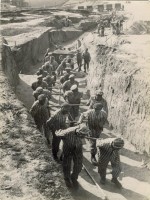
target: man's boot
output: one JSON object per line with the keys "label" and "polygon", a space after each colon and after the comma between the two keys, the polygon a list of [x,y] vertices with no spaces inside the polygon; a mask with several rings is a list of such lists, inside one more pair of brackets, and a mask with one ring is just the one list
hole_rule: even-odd
{"label": "man's boot", "polygon": [[69,188],[73,188],[73,186],[70,180],[71,179],[66,178],[65,181],[66,186]]}
{"label": "man's boot", "polygon": [[61,160],[59,161],[63,161],[63,154],[61,154],[59,159]]}
{"label": "man's boot", "polygon": [[74,189],[77,190],[78,190],[79,186],[79,184],[77,180],[78,179],[75,179],[71,177],[72,182],[73,186]]}
{"label": "man's boot", "polygon": [[117,186],[117,188],[121,189],[122,188],[122,184],[118,181],[118,179],[113,177],[111,181],[112,182]]}
{"label": "man's boot", "polygon": [[53,157],[55,161],[58,161],[59,160],[57,154],[55,153],[53,153]]}
{"label": "man's boot", "polygon": [[104,185],[105,185],[106,179],[107,178],[102,176],[100,179],[100,183]]}
{"label": "man's boot", "polygon": [[95,157],[95,155],[91,155],[91,163],[95,166],[97,166],[98,165],[97,161]]}

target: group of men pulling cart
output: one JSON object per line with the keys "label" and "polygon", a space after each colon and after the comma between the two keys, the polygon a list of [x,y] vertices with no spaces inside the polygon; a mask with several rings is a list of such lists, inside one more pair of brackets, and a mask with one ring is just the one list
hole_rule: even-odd
{"label": "group of men pulling cart", "polygon": [[[44,63],[41,68],[37,72],[37,81],[32,83],[33,95],[35,100],[30,110],[30,112],[34,119],[38,129],[44,134],[47,140],[47,143],[52,145],[52,155],[55,160],[62,163],[64,177],[67,187],[77,189],[79,186],[77,179],[82,169],[83,161],[83,155],[82,142],[83,138],[88,138],[90,143],[91,159],[91,163],[96,166],[98,166],[98,172],[100,175],[100,180],[101,184],[105,184],[106,180],[106,170],[109,162],[111,162],[112,170],[112,181],[118,188],[122,187],[121,183],[117,180],[121,170],[119,151],[124,146],[124,142],[122,138],[114,138],[102,139],[101,135],[104,126],[107,122],[108,110],[107,102],[103,97],[103,93],[102,89],[96,90],[95,96],[91,96],[89,100],[85,106],[87,106],[87,111],[80,113],[81,102],[83,94],[80,90],[80,83],[76,80],[75,61],[74,61],[71,53],[59,55],[63,51],[58,50],[51,54],[49,49],[48,49],[44,57]],[[78,67],[78,73],[81,73],[82,61],[84,61],[84,72],[88,72],[91,58],[90,54],[87,48],[83,54],[78,49],[75,56]],[[50,100],[53,101],[53,95],[54,89],[59,85],[60,89],[60,95],[63,95],[63,102],[56,106],[58,108],[52,115],[51,111],[52,105],[50,105]],[[60,157],[59,155],[60,141],[63,140],[63,149]],[[72,159],[74,164],[72,172],[71,169]],[[98,162],[96,159],[97,149],[98,151]],[[50,138],[52,138],[52,144],[50,139]]]}

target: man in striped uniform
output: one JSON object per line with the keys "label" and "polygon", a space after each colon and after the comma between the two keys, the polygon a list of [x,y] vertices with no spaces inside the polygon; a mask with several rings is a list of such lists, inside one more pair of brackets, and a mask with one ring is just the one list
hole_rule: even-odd
{"label": "man in striped uniform", "polygon": [[[107,118],[107,114],[105,110],[103,110],[103,105],[101,103],[97,103],[95,104],[94,105],[94,109],[89,110],[81,114],[80,118],[79,119],[78,123],[82,123],[84,121],[82,120],[87,120],[87,124],[91,132],[90,133],[90,137],[99,138],[101,133],[103,130],[103,126],[105,123]],[[97,165],[97,162],[95,156],[97,152],[96,144],[96,140],[92,139],[90,140],[91,154],[91,161],[93,165]]]}
{"label": "man in striped uniform", "polygon": [[103,98],[103,91],[101,90],[97,90],[95,96],[90,98],[89,103],[88,101],[87,106],[89,106],[89,109],[93,109],[93,107],[95,103],[101,103],[103,106],[103,108],[107,113],[108,116],[108,108],[106,100]]}
{"label": "man in striped uniform", "polygon": [[44,131],[45,136],[47,139],[47,140],[49,144],[48,136],[48,132],[46,124],[46,122],[50,116],[50,113],[48,103],[45,101],[47,100],[45,95],[43,94],[42,94],[38,96],[38,100],[34,102],[30,110],[30,112],[32,116],[33,117],[38,129],[40,129],[38,130],[42,132]]}
{"label": "man in striped uniform", "polygon": [[52,142],[52,153],[55,160],[58,160],[58,158],[57,154],[59,150],[59,145],[61,140],[60,138],[56,136],[55,132],[58,130],[62,129],[66,129],[67,127],[66,123],[66,119],[67,119],[70,108],[71,107],[67,104],[69,103],[65,103],[63,104],[62,104],[60,109],[54,113],[54,115],[47,121],[47,125],[49,129],[52,133],[53,137]]}
{"label": "man in striped uniform", "polygon": [[[71,188],[73,187],[76,189],[78,189],[78,181],[77,183],[78,176],[82,169],[83,154],[82,149],[82,141],[80,136],[83,134],[87,133],[87,127],[83,126],[82,127],[78,126],[74,126],[76,127],[71,127],[64,130],[60,130],[56,132],[56,135],[62,139],[63,139],[63,169],[64,177],[67,187]],[[71,175],[71,162],[73,159],[73,170]]]}
{"label": "man in striped uniform", "polygon": [[98,171],[100,175],[101,179],[101,181],[100,179],[101,184],[105,184],[106,178],[106,170],[109,162],[111,162],[112,172],[112,180],[111,180],[118,188],[122,188],[122,186],[120,182],[119,182],[117,178],[118,178],[121,171],[120,157],[119,152],[120,149],[123,148],[124,144],[124,140],[120,138],[110,138],[106,139],[100,140],[98,138],[96,147],[97,146],[99,150],[98,157],[99,157],[98,162]]}
{"label": "man in striped uniform", "polygon": [[31,86],[34,91],[39,87],[42,87],[43,89],[47,89],[48,87],[47,83],[43,81],[43,79],[42,75],[40,75],[36,78],[39,79],[37,81],[32,83],[32,86]]}
{"label": "man in striped uniform", "polygon": [[62,87],[64,93],[69,90],[70,90],[70,89],[73,85],[77,85],[78,87],[79,83],[75,80],[75,77],[72,73],[69,77],[69,78],[70,79],[65,82],[64,83]]}
{"label": "man in striped uniform", "polygon": [[[81,98],[83,94],[82,93],[78,91],[78,89],[77,85],[73,85],[70,89],[70,90],[65,92],[64,97],[64,98],[66,101],[67,102],[70,104],[71,108],[70,109],[70,114],[69,119],[70,121],[74,121],[79,114],[79,105],[81,101]],[[76,105],[71,105],[72,104],[78,104]]]}

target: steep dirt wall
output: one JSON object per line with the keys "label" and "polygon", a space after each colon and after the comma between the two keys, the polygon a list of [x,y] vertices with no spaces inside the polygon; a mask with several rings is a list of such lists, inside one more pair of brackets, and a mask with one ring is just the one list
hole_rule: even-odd
{"label": "steep dirt wall", "polygon": [[19,45],[17,45],[18,51],[14,53],[14,57],[16,61],[18,70],[18,72],[25,73],[29,70],[29,66],[34,65],[43,60],[43,56],[47,48],[51,48],[53,47],[53,43],[58,44],[62,44],[62,43],[73,39],[81,35],[82,31],[74,30],[51,30],[51,29],[43,32],[37,36],[33,38],[33,37],[29,40]]}
{"label": "steep dirt wall", "polygon": [[66,41],[72,40],[76,38],[82,34],[82,31],[78,30],[76,30],[68,28],[67,30],[54,30],[49,32],[49,38],[50,42],[57,43],[55,44],[59,43],[68,42]]}
{"label": "steep dirt wall", "polygon": [[0,71],[4,71],[4,73],[5,73],[10,84],[14,87],[16,87],[19,82],[19,77],[18,75],[16,63],[12,54],[12,52],[9,46],[8,45],[7,41],[3,38],[2,39],[1,55],[2,57],[1,56],[2,61],[1,59]]}
{"label": "steep dirt wall", "polygon": [[0,167],[0,180],[0,199],[17,200],[23,200],[27,199],[40,200],[38,199],[45,200],[61,200],[72,200],[71,194],[67,189],[64,182],[62,172],[61,166],[56,163],[52,158],[51,147],[47,146],[44,135],[37,130],[33,120],[26,108],[23,105],[16,97],[12,89],[8,83],[7,78],[4,73],[0,70],[0,81],[1,85],[0,90],[0,139],[1,137],[0,146],[0,158],[1,162]]}
{"label": "steep dirt wall", "polygon": [[29,40],[24,42],[24,43],[17,45],[18,50],[14,55],[14,57],[16,61],[18,69],[18,72],[22,71],[21,72],[23,73],[27,71],[29,67],[29,66],[34,65],[42,59],[42,56],[47,48],[50,46],[49,43],[49,31],[47,30],[43,32],[40,35],[36,36]]}
{"label": "steep dirt wall", "polygon": [[[130,61],[127,55],[121,54],[117,49],[111,48],[105,46],[101,45],[97,47],[90,72],[88,78],[88,86],[90,90],[94,93],[96,88],[102,87],[104,92],[104,96],[108,102],[109,110],[109,121],[112,125],[115,130],[130,140],[140,151],[145,152],[150,155],[150,136],[149,138],[150,130],[150,108],[149,104],[150,100],[150,81],[149,76],[150,74],[148,68],[145,67],[144,64],[139,66],[136,62],[132,62],[132,58]],[[138,61],[138,58],[135,59]]]}

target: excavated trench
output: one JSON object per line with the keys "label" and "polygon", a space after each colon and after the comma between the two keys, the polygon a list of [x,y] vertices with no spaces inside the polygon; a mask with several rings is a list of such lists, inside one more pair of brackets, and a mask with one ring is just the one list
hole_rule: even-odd
{"label": "excavated trench", "polygon": [[[25,77],[32,73],[38,65],[41,65],[43,60],[43,56],[47,48],[53,46],[49,46],[50,42],[57,41],[57,44],[70,40],[71,40],[81,34],[81,31],[72,32],[74,31],[47,31],[38,37],[34,39],[16,47],[12,50],[8,45],[6,40],[3,39],[2,54],[2,67],[0,70],[1,89],[0,87],[1,94],[0,103],[1,101],[0,110],[1,122],[0,122],[2,134],[1,135],[2,138],[0,151],[2,151],[0,168],[2,173],[0,175],[2,181],[0,184],[1,189],[0,193],[1,199],[12,199],[13,196],[16,199],[32,199],[37,200],[54,199],[52,200],[65,199],[72,200],[70,193],[66,188],[63,177],[61,166],[54,162],[51,153],[51,147],[47,147],[45,138],[40,132],[36,130],[36,127],[32,119],[27,110],[27,105],[24,98],[25,96],[30,104],[30,108],[32,104],[32,92],[30,84],[24,82],[20,77],[19,73],[21,70],[23,76]],[[29,75],[32,84],[34,77],[33,75]],[[18,89],[20,93],[18,95]],[[22,96],[23,98],[18,98]]]}
{"label": "excavated trench", "polygon": [[[149,155],[150,154],[149,123],[149,118],[150,110],[148,105],[150,99],[149,80],[145,80],[140,78],[140,73],[144,73],[142,69],[135,63],[135,59],[131,60],[126,53],[122,53],[122,50],[119,49],[119,45],[131,43],[126,40],[122,40],[118,46],[117,45],[95,44],[95,49],[93,53],[93,45],[90,44],[89,51],[91,48],[92,57],[93,57],[91,66],[88,77],[87,76],[88,89],[90,89],[92,94],[97,88],[102,87],[104,91],[104,95],[108,103],[109,109],[109,120],[115,130],[125,137],[129,139],[129,141],[135,145],[138,150],[145,152]],[[17,73],[28,74],[32,74],[34,67],[40,66],[43,61],[43,56],[45,52],[48,47],[52,50],[54,49],[54,45],[64,44],[69,41],[73,42],[76,38],[80,36],[83,32],[78,30],[46,30],[38,37],[17,46],[17,51],[15,50],[13,51],[13,55],[15,62],[13,69],[4,69],[13,82],[14,86],[14,80],[18,83]],[[86,44],[86,40],[90,40],[91,36],[83,36],[82,41],[83,43],[81,49],[84,49]],[[8,56],[6,54],[4,59],[9,60]],[[15,79],[12,77],[16,77]]]}
{"label": "excavated trench", "polygon": [[52,50],[54,49],[54,45],[58,45],[68,41],[72,40],[76,38],[82,34],[82,31],[78,30],[53,30],[49,29],[45,31],[37,37],[30,40],[24,43],[17,46],[18,50],[14,50],[13,54],[14,56],[15,62],[16,60],[18,72],[20,72],[24,74],[28,73],[30,71],[30,67],[28,66],[33,66],[43,61],[43,56],[46,51],[47,48],[50,48]]}
{"label": "excavated trench", "polygon": [[[144,73],[138,65],[131,61],[127,54],[121,52],[118,46],[102,44],[97,43],[94,36],[89,33],[81,36],[82,44],[81,48],[82,50],[88,47],[91,54],[92,60],[89,73],[87,77],[87,89],[91,91],[91,95],[100,87],[102,87],[104,92],[104,98],[107,100],[109,109],[109,122],[115,132],[120,134],[127,138],[136,148],[142,152],[144,152],[148,155],[150,154],[149,121],[150,111],[148,106],[150,98],[150,89],[148,80],[141,79],[141,74]],[[64,31],[47,29],[49,30],[44,31],[37,37],[17,46],[17,48],[12,50],[6,45],[3,46],[2,53],[2,63],[3,69],[15,91],[15,89],[19,88],[20,95],[17,90],[17,97],[26,105],[30,105],[30,109],[32,92],[30,85],[36,77],[32,75],[43,62],[43,56],[48,46],[51,50],[55,49],[53,45],[71,42],[73,46],[75,45],[74,40],[82,34],[82,31],[76,30],[66,30]],[[41,163],[34,166],[33,163],[32,169],[39,172],[33,177],[37,180],[35,188],[43,195],[48,199],[50,195],[56,199],[72,199],[67,191],[64,198],[63,190],[66,190],[62,179],[62,173],[59,167],[54,164],[51,157],[48,158],[50,152],[47,149],[46,144],[42,149],[42,144],[43,140],[40,135],[36,132],[32,133],[35,139],[37,133],[37,138],[32,145],[32,150],[38,148],[36,158]],[[19,76],[23,76],[29,78],[28,85],[24,84],[24,80],[20,80]],[[32,127],[32,130],[28,130],[28,137],[30,132],[36,131],[32,121],[32,123],[27,125]],[[33,121],[26,111],[27,119]],[[44,159],[40,153],[41,147],[44,154]],[[58,171],[58,173],[52,172],[55,167]],[[39,145],[33,144],[39,140]],[[31,161],[35,155],[34,152]],[[8,42],[4,41],[5,45]],[[25,129],[23,133],[25,135]],[[57,190],[60,190],[59,194]],[[81,199],[78,196],[77,199]]]}

